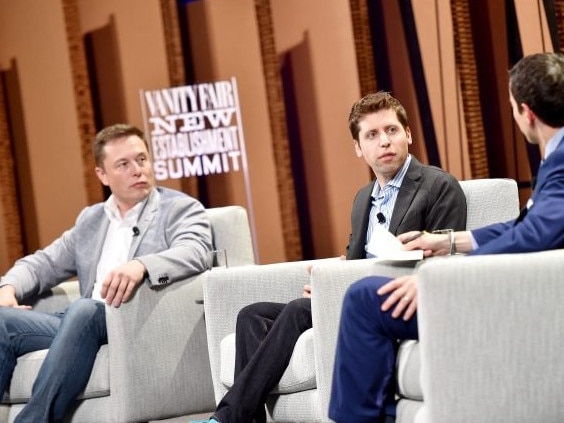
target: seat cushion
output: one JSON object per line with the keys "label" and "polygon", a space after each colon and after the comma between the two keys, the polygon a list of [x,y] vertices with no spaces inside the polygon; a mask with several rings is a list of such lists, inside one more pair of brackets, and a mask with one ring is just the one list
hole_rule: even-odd
{"label": "seat cushion", "polygon": [[[2,403],[24,403],[28,401],[30,397],[33,384],[46,355],[49,350],[39,350],[24,355],[18,358],[16,367],[13,374],[10,387],[8,393],[4,395]],[[91,376],[85,390],[78,398],[83,399],[106,396],[110,394],[109,369],[109,350],[108,345],[103,345],[98,352]]]}
{"label": "seat cushion", "polygon": [[[301,335],[297,342],[289,364],[277,387],[273,389],[272,393],[286,394],[316,388],[315,367],[313,345],[313,330],[309,329]],[[417,401],[423,401],[423,395],[420,382],[420,358],[418,341],[408,340],[401,343],[398,353],[397,364],[398,393],[402,397]],[[233,386],[235,355],[235,332],[224,338],[221,343],[221,367],[220,372],[221,382],[227,387]]]}
{"label": "seat cushion", "polygon": [[[298,339],[288,366],[279,383],[271,393],[276,394],[285,394],[298,392],[316,388],[315,365],[314,358],[313,335],[313,330],[308,328]],[[230,388],[233,384],[235,359],[235,332],[223,338],[220,346],[221,354],[221,358],[220,375],[221,381],[225,386]]]}
{"label": "seat cushion", "polygon": [[397,362],[397,373],[398,389],[400,396],[409,399],[419,401],[423,401],[423,395],[420,382],[420,355],[419,342],[414,340],[410,340],[401,342],[398,353]]}

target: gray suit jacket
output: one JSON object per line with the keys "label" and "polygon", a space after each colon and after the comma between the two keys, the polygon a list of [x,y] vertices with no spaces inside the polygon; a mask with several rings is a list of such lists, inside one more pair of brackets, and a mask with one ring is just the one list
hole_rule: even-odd
{"label": "gray suit jacket", "polygon": [[[211,226],[203,206],[195,199],[181,192],[164,188],[156,188],[150,194],[138,220],[139,235],[134,236],[129,253],[129,259],[136,258],[144,264],[147,270],[145,282],[151,286],[157,286],[178,281],[201,272],[205,270],[205,256],[212,246]],[[102,202],[83,209],[72,228],[64,232],[62,236],[45,248],[18,260],[2,279],[0,285],[10,284],[15,287],[18,301],[31,295],[41,294],[59,283],[73,277],[79,279],[81,296],[90,297],[95,283],[97,267],[109,223]]]}
{"label": "gray suit jacket", "polygon": [[[412,156],[411,162],[401,185],[391,218],[389,230],[392,234],[396,235],[414,230],[428,230],[445,229],[464,230],[466,226],[466,201],[465,196],[457,180],[450,174],[439,168],[422,164]],[[351,226],[352,230],[346,252],[347,259],[360,259],[366,257],[365,245],[372,199],[371,194],[376,180],[362,188],[357,194],[354,201],[351,216]]]}

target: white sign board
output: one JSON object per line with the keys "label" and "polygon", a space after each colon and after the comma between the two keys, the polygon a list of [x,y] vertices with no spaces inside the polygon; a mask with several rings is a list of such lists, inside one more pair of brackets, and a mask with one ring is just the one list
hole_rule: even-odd
{"label": "white sign board", "polygon": [[[247,208],[255,243],[256,239],[249,178],[236,79],[152,90],[141,91],[141,101],[147,139],[152,153],[155,176],[158,181],[243,171],[247,196]],[[257,256],[257,249],[255,244],[255,256]]]}

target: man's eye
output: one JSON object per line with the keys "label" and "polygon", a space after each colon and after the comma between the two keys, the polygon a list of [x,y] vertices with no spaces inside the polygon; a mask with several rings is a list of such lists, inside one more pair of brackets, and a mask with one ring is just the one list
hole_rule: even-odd
{"label": "man's eye", "polygon": [[397,133],[398,132],[398,128],[396,127],[391,127],[389,128],[388,129],[388,134],[392,134],[392,135]]}
{"label": "man's eye", "polygon": [[128,167],[128,163],[126,162],[120,162],[119,164],[118,162],[117,168],[120,170],[126,170]]}

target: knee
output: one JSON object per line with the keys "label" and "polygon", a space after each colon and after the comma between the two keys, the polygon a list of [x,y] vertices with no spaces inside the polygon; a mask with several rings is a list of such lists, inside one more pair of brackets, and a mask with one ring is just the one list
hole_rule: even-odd
{"label": "knee", "polygon": [[289,302],[284,309],[282,313],[288,313],[292,315],[298,316],[309,315],[311,314],[311,299],[307,298],[299,298]]}
{"label": "knee", "polygon": [[85,332],[102,340],[105,344],[107,337],[105,307],[105,303],[88,298],[81,298],[72,303],[68,308],[65,313],[57,336],[62,338],[73,337]]}
{"label": "knee", "polygon": [[261,303],[254,303],[244,307],[238,312],[237,319],[237,324],[239,324],[256,320],[259,315],[260,317]]}
{"label": "knee", "polygon": [[9,334],[13,331],[15,327],[21,325],[20,321],[21,314],[28,311],[22,311],[21,309],[9,307],[0,307],[0,337],[5,338],[9,338]]}
{"label": "knee", "polygon": [[346,292],[343,304],[344,309],[350,307],[354,309],[366,305],[373,309],[375,303],[380,303],[380,297],[377,293],[378,289],[390,281],[392,278],[377,276],[370,276],[361,279],[351,285]]}
{"label": "knee", "polygon": [[88,298],[80,298],[71,304],[68,308],[65,313],[65,320],[69,318],[76,319],[80,321],[86,321],[98,319],[105,319],[105,304],[99,301]]}

